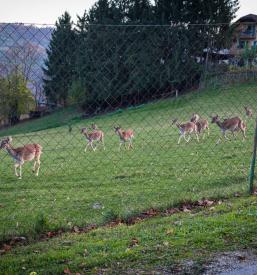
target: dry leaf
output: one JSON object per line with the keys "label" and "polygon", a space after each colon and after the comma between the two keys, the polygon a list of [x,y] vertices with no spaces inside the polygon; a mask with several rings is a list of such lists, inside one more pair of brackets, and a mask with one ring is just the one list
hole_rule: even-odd
{"label": "dry leaf", "polygon": [[129,246],[130,248],[134,246],[137,246],[139,244],[139,240],[135,238],[133,238],[130,243]]}
{"label": "dry leaf", "polygon": [[67,269],[64,269],[63,273],[64,271],[64,274],[72,275],[72,272],[68,269],[70,268],[65,268]]}
{"label": "dry leaf", "polygon": [[172,229],[168,229],[166,232],[167,235],[170,235],[174,233],[174,230],[171,228]]}

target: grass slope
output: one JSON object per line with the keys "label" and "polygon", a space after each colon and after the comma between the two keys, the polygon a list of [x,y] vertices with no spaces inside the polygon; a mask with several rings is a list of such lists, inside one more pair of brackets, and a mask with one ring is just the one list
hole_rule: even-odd
{"label": "grass slope", "polygon": [[175,214],[169,217],[156,217],[131,226],[120,225],[114,228],[100,228],[87,234],[67,234],[57,238],[23,247],[18,247],[8,252],[0,258],[0,274],[30,274],[30,272],[37,272],[37,274],[64,274],[63,271],[84,274],[200,274],[204,269],[204,264],[212,259],[214,253],[218,252],[248,249],[256,249],[257,239],[256,235],[257,227],[257,204],[256,197],[246,197],[230,200],[214,207],[196,212]]}
{"label": "grass slope", "polygon": [[[178,129],[170,125],[170,119],[176,117],[183,121],[187,121],[193,112],[197,112],[203,117],[217,113],[223,117],[239,115],[245,119],[243,105],[253,106],[257,99],[257,85],[243,85],[220,90],[209,90],[192,93],[176,99],[163,100],[136,108],[132,108],[87,120],[81,120],[78,114],[71,109],[65,110],[41,119],[19,125],[1,132],[1,136],[13,134],[15,146],[28,143],[40,143],[43,147],[43,152],[40,176],[36,178],[31,172],[31,164],[25,164],[23,179],[19,180],[13,176],[13,162],[4,151],[0,151],[0,238],[4,239],[16,235],[24,235],[33,238],[43,230],[51,230],[62,227],[67,228],[76,225],[84,225],[92,223],[100,224],[119,216],[126,218],[151,207],[158,208],[165,208],[186,200],[196,200],[203,197],[228,197],[237,192],[245,192],[247,187],[247,176],[251,155],[254,126],[254,120],[248,120],[247,142],[242,142],[240,133],[237,139],[214,146],[220,134],[217,125],[211,125],[211,136],[197,143],[194,138],[187,145],[183,141],[177,146]],[[80,133],[80,128],[94,122],[105,132],[106,151],[99,147],[96,152],[84,152],[86,141]],[[135,132],[134,150],[118,152],[119,141],[113,130],[113,125],[120,125],[124,128],[132,128]],[[101,203],[102,209],[94,209],[94,203]],[[69,134],[68,125],[72,125],[73,130]]]}

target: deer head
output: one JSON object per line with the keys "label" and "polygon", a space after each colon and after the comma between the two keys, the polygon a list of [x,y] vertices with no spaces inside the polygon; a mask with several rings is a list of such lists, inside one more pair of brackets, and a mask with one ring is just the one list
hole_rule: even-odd
{"label": "deer head", "polygon": [[173,125],[177,123],[178,121],[178,119],[176,118],[171,121],[171,125]]}
{"label": "deer head", "polygon": [[119,125],[118,127],[114,127],[114,130],[116,134],[121,128]]}
{"label": "deer head", "polygon": [[7,137],[6,139],[2,140],[1,144],[0,145],[0,149],[4,149],[4,148],[8,147],[8,146],[12,141],[12,137]]}
{"label": "deer head", "polygon": [[94,122],[92,125],[91,123],[91,127],[93,130],[97,130],[98,128],[96,124]]}
{"label": "deer head", "polygon": [[211,117],[211,123],[215,123],[219,121],[220,121],[220,119],[218,115],[217,115],[213,117]]}
{"label": "deer head", "polygon": [[87,128],[82,128],[81,131],[82,134],[84,134],[88,131]]}

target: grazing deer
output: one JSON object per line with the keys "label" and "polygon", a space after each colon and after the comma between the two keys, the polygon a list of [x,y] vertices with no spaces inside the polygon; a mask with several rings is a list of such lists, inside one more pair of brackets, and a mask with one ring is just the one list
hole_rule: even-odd
{"label": "grazing deer", "polygon": [[120,143],[119,150],[121,150],[121,146],[124,144],[125,148],[126,147],[125,143],[128,142],[128,149],[133,148],[132,143],[133,137],[134,139],[134,134],[133,130],[130,129],[126,130],[122,130],[121,127],[114,127],[114,129],[115,133],[119,136],[120,140]]}
{"label": "grazing deer", "polygon": [[[225,119],[222,123],[220,120],[219,116],[217,115],[213,117],[211,117],[211,123],[216,123],[220,129],[224,138],[228,140],[227,135],[226,137],[226,132],[229,131],[231,132],[234,138],[235,138],[235,132],[240,131],[242,132],[243,136],[243,141],[246,137],[245,133],[246,131],[246,125],[239,117],[235,117],[227,119]],[[221,141],[221,138],[218,139],[217,144]]]}
{"label": "grazing deer", "polygon": [[[15,148],[11,146],[12,139],[13,138],[9,137],[1,141],[0,148],[1,149],[6,149],[7,153],[12,157],[15,162],[14,166],[15,170],[15,175],[21,179],[22,177],[22,165],[23,165],[25,161],[30,161],[34,160],[33,171],[38,177],[40,166],[40,159],[42,152],[42,147],[38,144],[27,144],[22,147]],[[17,173],[17,169],[19,166],[19,174]]]}
{"label": "grazing deer", "polygon": [[246,116],[247,116],[251,118],[253,116],[253,112],[252,109],[246,106],[243,108],[245,108]]}
{"label": "grazing deer", "polygon": [[[175,124],[179,130],[180,136],[178,140],[178,145],[180,142],[181,138],[185,138],[184,139],[187,143],[191,139],[191,135],[193,132],[196,136],[198,143],[199,141],[198,133],[197,131],[197,127],[195,123],[190,121],[190,122],[183,123],[179,123],[177,119],[172,120],[172,125],[174,125]],[[188,139],[186,139],[186,134],[188,134],[189,135]]]}
{"label": "grazing deer", "polygon": [[82,128],[81,131],[82,134],[84,135],[88,142],[85,149],[85,153],[87,150],[88,145],[89,147],[90,145],[94,152],[95,151],[97,146],[94,147],[93,144],[94,141],[101,142],[104,150],[105,150],[104,139],[104,135],[103,131],[99,130],[94,130],[93,132],[89,132],[87,128]]}
{"label": "grazing deer", "polygon": [[209,135],[209,124],[207,119],[200,119],[200,116],[198,114],[194,113],[193,114],[190,120],[190,121],[196,124],[197,128],[197,133],[200,135],[203,131],[203,140],[205,137],[205,130],[207,130],[208,137]]}

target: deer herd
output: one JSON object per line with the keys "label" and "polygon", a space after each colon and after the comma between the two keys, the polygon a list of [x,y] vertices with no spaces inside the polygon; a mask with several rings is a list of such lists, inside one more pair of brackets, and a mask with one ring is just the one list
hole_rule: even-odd
{"label": "deer herd", "polygon": [[[0,142],[0,149],[5,149],[15,163],[14,168],[15,175],[20,179],[22,178],[22,166],[27,161],[34,161],[33,167],[32,171],[38,176],[40,167],[40,159],[42,152],[42,146],[39,144],[27,144],[21,147],[15,148],[11,145],[12,141],[12,137],[7,137]],[[200,117],[197,113],[193,113],[189,121],[183,123],[178,121],[178,119],[173,119],[170,125],[174,125],[178,128],[179,132],[178,144],[180,144],[182,138],[187,142],[189,142],[193,134],[199,143],[200,137],[205,138],[205,132],[209,137],[209,124],[208,120]],[[219,128],[222,134],[216,144],[220,143],[222,139],[228,140],[226,133],[230,132],[235,139],[236,137],[236,133],[241,131],[244,141],[246,138],[246,123],[238,116],[221,120],[219,116],[217,115],[211,117],[211,123],[216,124]],[[97,124],[91,124],[91,131],[87,128],[82,128],[81,131],[87,141],[87,144],[85,148],[85,153],[89,146],[94,152],[97,147],[97,143],[100,143],[105,151],[104,136],[104,132],[98,129]],[[128,144],[127,149],[132,149],[133,147],[132,143],[134,136],[134,131],[131,129],[124,130],[119,126],[113,128],[115,133],[119,138],[119,149],[120,151],[123,144],[126,149],[126,143]],[[250,118],[253,116],[253,112],[251,108],[247,107],[244,107],[246,116]],[[17,168],[19,168],[19,173],[17,172]]]}

